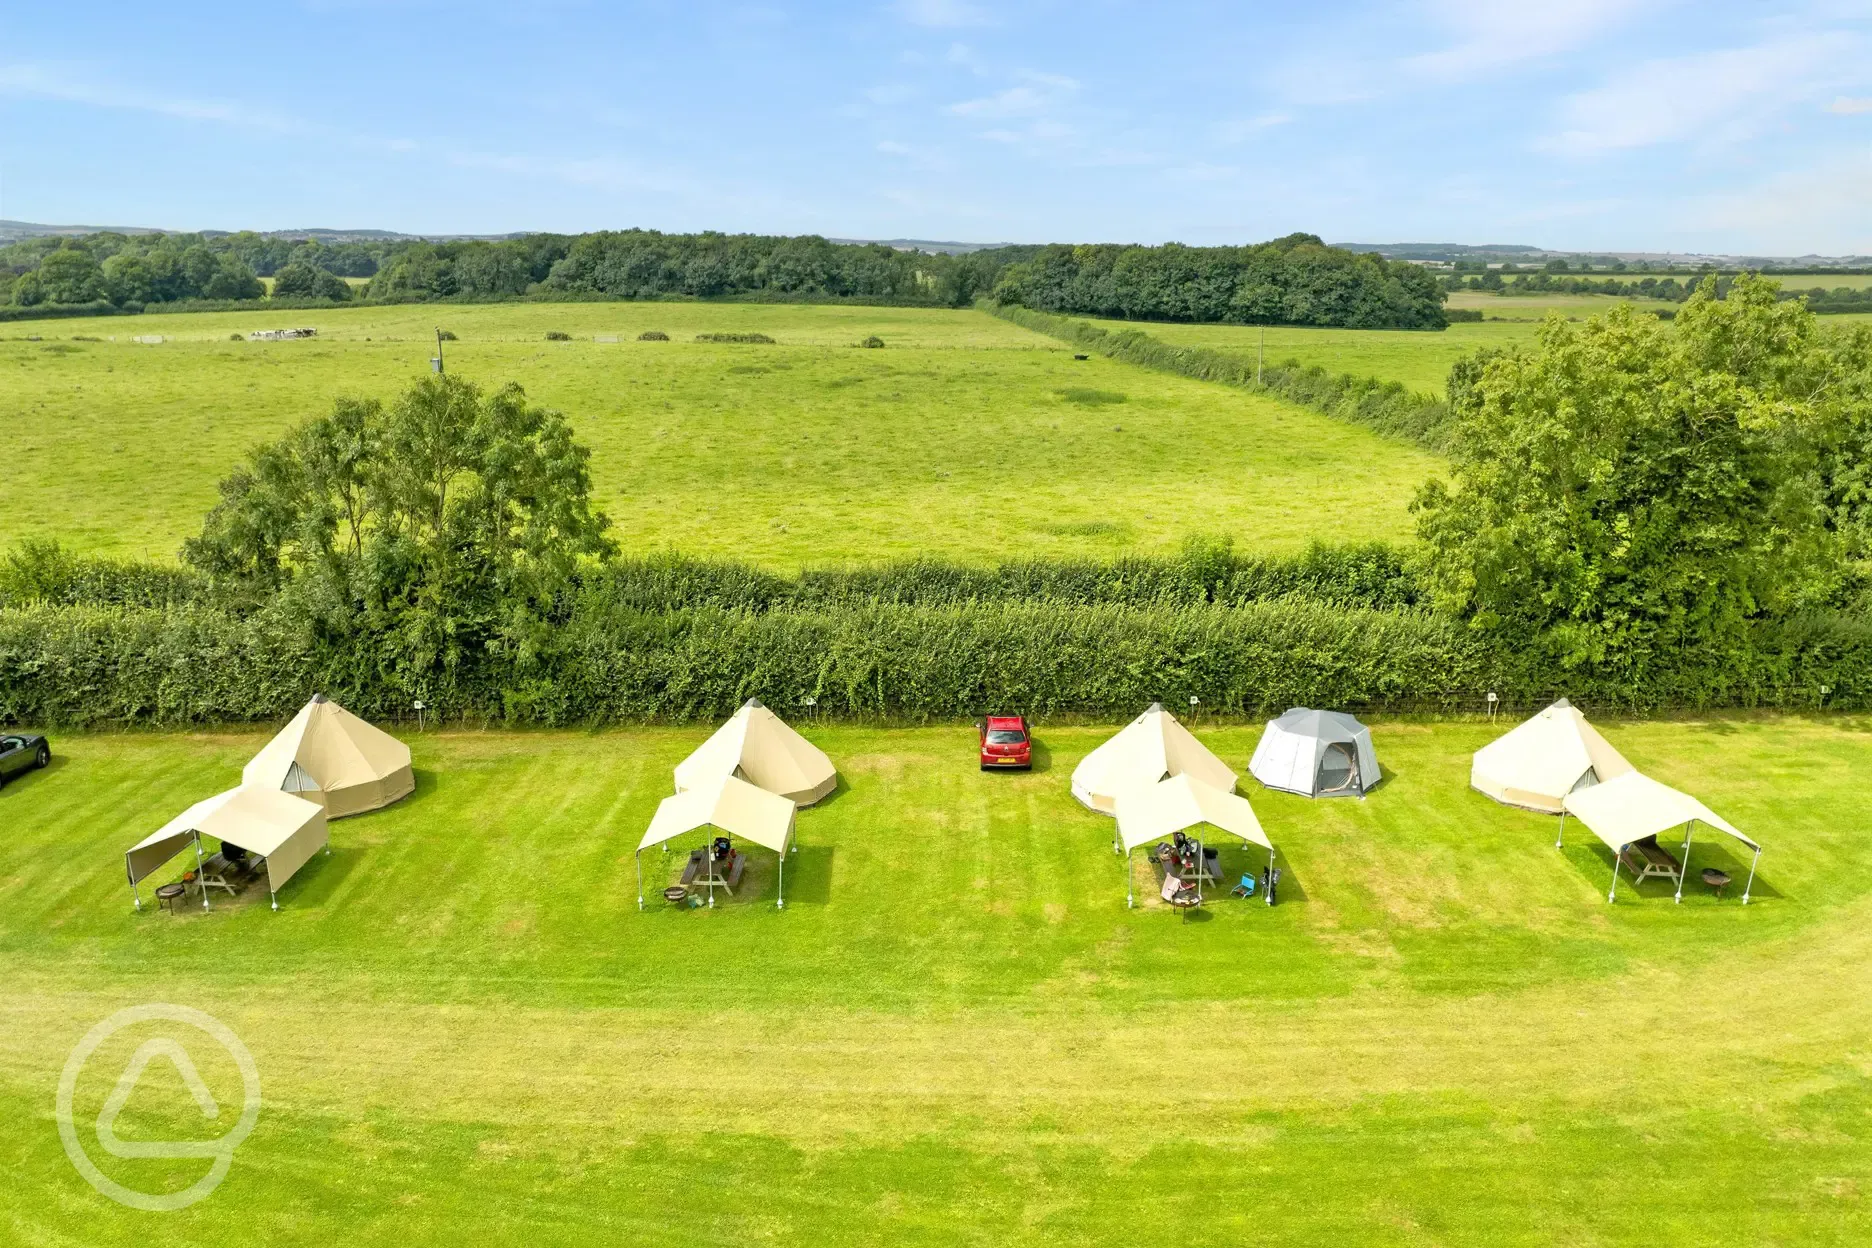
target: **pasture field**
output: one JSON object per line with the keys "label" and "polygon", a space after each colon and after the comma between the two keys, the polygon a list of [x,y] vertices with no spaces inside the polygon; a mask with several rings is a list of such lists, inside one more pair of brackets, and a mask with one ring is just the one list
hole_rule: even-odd
{"label": "pasture field", "polygon": [[1860,290],[1872,289],[1872,271],[1848,274],[1778,275],[1770,275],[1787,290],[1803,290],[1820,289],[1829,291],[1841,288]]}
{"label": "pasture field", "polygon": [[[448,371],[491,384],[517,380],[534,400],[563,410],[593,454],[594,499],[612,515],[623,548],[737,556],[774,567],[924,554],[983,560],[1032,555],[1099,555],[1170,548],[1192,532],[1232,535],[1244,549],[1292,550],[1316,536],[1359,541],[1407,529],[1406,502],[1438,461],[1413,449],[1281,401],[1096,358],[1077,362],[1063,345],[974,310],[697,303],[412,305],[308,312],[179,314],[15,324],[0,330],[0,425],[8,428],[0,490],[7,539],[52,535],[89,552],[170,558],[215,500],[217,482],[252,447],[349,394],[389,397],[427,370],[438,323],[460,337],[444,346]],[[318,327],[316,341],[229,342],[230,334],[298,324]],[[701,345],[705,332],[768,333],[776,345]],[[671,342],[637,342],[648,329],[667,331]],[[886,340],[883,351],[857,347],[871,333]],[[160,334],[160,346],[129,341]]]}
{"label": "pasture field", "polygon": [[[1638,766],[1691,790],[1767,845],[1751,906],[1692,885],[1679,906],[1656,882],[1605,904],[1610,858],[1576,826],[1558,851],[1553,820],[1495,805],[1466,787],[1469,754],[1501,729],[1477,722],[1379,721],[1373,735],[1389,778],[1362,803],[1249,792],[1287,868],[1277,907],[1219,897],[1188,921],[1156,904],[1127,911],[1110,822],[1072,801],[1068,773],[1110,727],[1042,727],[1032,775],[980,775],[971,728],[803,727],[842,768],[840,791],[800,816],[782,912],[761,850],[740,898],[712,910],[638,909],[631,855],[674,765],[707,729],[415,734],[417,792],[391,809],[332,824],[333,853],[308,865],[269,913],[263,895],[176,913],[132,910],[119,855],[174,812],[231,782],[262,736],[136,734],[61,738],[56,764],[0,791],[0,1154],[8,1169],[3,1238],[21,1244],[876,1244],[1863,1244],[1872,1231],[1872,905],[1862,791],[1872,718],[1729,716],[1696,721],[1600,723]],[[112,1011],[153,1000],[203,1008],[230,1026],[256,1058],[264,1108],[219,1191],[177,1214],[133,1213],[98,1196],[69,1165],[53,1121],[54,1092],[74,1042]],[[141,1032],[131,1028],[103,1046],[75,1082],[74,1122],[108,1176],[153,1192],[185,1188],[208,1162],[111,1158],[95,1147],[94,1121]],[[117,1121],[129,1141],[212,1134],[168,1065],[155,1064]],[[1243,771],[1257,727],[1199,725],[1205,742]],[[231,1063],[194,1054],[220,1106],[243,1102]],[[1696,844],[1691,868],[1746,866],[1713,838]],[[669,867],[651,850],[652,891]]]}
{"label": "pasture field", "polygon": [[[1270,365],[1292,360],[1333,372],[1395,380],[1420,393],[1442,394],[1450,366],[1463,356],[1484,347],[1532,343],[1538,324],[1529,322],[1456,323],[1442,331],[1362,330],[1301,327],[1268,327],[1265,331],[1265,359]],[[1112,330],[1140,329],[1159,340],[1176,345],[1223,350],[1253,358],[1262,341],[1262,328],[1253,326],[1095,320],[1096,324]]]}

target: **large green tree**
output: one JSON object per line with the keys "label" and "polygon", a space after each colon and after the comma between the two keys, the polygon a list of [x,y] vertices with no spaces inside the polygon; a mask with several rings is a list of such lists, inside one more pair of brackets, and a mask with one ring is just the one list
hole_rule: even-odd
{"label": "large green tree", "polygon": [[1775,284],[1744,277],[1721,299],[1708,279],[1670,324],[1624,307],[1579,326],[1552,317],[1541,327],[1536,351],[1490,358],[1451,388],[1456,420],[1450,480],[1428,482],[1415,501],[1430,584],[1439,602],[1481,628],[1541,647],[1563,666],[1593,664],[1635,675],[1657,660],[1737,645],[1749,621],[1826,595],[1839,578],[1839,542],[1822,470],[1844,419],[1838,393],[1840,355],[1820,339],[1812,314],[1799,302],[1777,302]]}
{"label": "large green tree", "polygon": [[551,632],[580,562],[612,556],[608,518],[590,505],[589,455],[559,413],[532,405],[514,384],[489,393],[458,377],[423,378],[387,407],[374,400],[340,399],[330,414],[304,424],[278,443],[259,448],[221,486],[222,498],[183,557],[238,597],[279,602],[322,637],[374,637],[380,645],[346,649],[377,654],[391,675],[419,689],[430,676],[453,678],[466,668],[493,661],[524,672],[550,644]]}
{"label": "large green tree", "polygon": [[99,264],[89,251],[76,247],[69,247],[52,252],[45,257],[38,270],[38,281],[47,302],[65,304],[86,303],[103,297],[105,293],[105,279]]}

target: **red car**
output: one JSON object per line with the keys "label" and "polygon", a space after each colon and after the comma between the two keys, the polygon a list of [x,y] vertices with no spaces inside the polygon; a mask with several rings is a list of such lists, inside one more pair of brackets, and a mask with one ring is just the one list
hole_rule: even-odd
{"label": "red car", "polygon": [[1031,769],[1031,741],[1027,726],[1023,716],[996,716],[990,715],[977,725],[980,736],[979,762],[982,769]]}

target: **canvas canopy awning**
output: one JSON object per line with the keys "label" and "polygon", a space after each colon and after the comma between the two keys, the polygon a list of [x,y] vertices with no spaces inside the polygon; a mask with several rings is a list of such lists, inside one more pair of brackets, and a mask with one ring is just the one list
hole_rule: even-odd
{"label": "canvas canopy awning", "polygon": [[1116,803],[1117,847],[1125,855],[1127,867],[1127,905],[1133,904],[1130,857],[1135,847],[1171,838],[1176,833],[1206,826],[1269,850],[1269,869],[1274,861],[1274,850],[1247,798],[1220,790],[1192,775],[1185,774],[1163,780],[1155,785],[1130,789],[1120,795]]}
{"label": "canvas canopy awning", "polygon": [[1273,849],[1248,799],[1236,794],[1223,792],[1187,774],[1167,779],[1147,788],[1132,789],[1118,798],[1116,813],[1119,842],[1124,852],[1205,823],[1248,842]]}
{"label": "canvas canopy awning", "polygon": [[200,837],[205,835],[264,859],[275,909],[279,890],[329,841],[326,813],[317,803],[274,789],[243,785],[198,802],[126,852],[126,874],[140,908],[137,883],[192,846],[200,862]]}
{"label": "canvas canopy awning", "polygon": [[837,784],[837,772],[827,755],[818,749],[755,698],[751,698],[701,746],[673,769],[677,792],[708,787],[724,776],[737,776],[766,791],[788,798],[799,806],[809,806],[831,793]]}
{"label": "canvas canopy awning", "polygon": [[1131,789],[1153,786],[1163,779],[1189,774],[1224,794],[1233,790],[1239,777],[1159,703],[1154,703],[1123,729],[1089,753],[1074,770],[1071,781],[1071,792],[1082,804],[1099,813],[1114,815],[1119,796]]}
{"label": "canvas canopy awning", "polygon": [[1571,792],[1611,780],[1634,771],[1631,764],[1622,757],[1567,699],[1560,699],[1475,753],[1472,760],[1471,785],[1475,789],[1504,804],[1547,813],[1562,814],[1564,798]]}
{"label": "canvas canopy awning", "polygon": [[641,863],[643,850],[698,830],[711,827],[774,851],[780,858],[780,903],[783,907],[784,861],[791,844],[796,808],[791,800],[767,791],[730,774],[705,787],[682,792],[662,800],[637,849],[640,909],[644,904]]}
{"label": "canvas canopy awning", "polygon": [[[1719,816],[1699,800],[1633,770],[1607,782],[1570,793],[1564,800],[1564,814],[1576,817],[1614,852],[1614,873],[1608,901],[1615,895],[1620,856],[1628,846],[1682,826],[1686,830],[1678,878],[1677,899],[1681,902],[1683,874],[1687,874],[1689,848],[1694,827],[1700,823],[1722,831],[1752,849],[1757,866],[1761,845]],[[1754,874],[1754,865],[1742,897],[1746,905]]]}
{"label": "canvas canopy awning", "polygon": [[315,695],[285,727],[244,767],[243,785],[283,790],[319,803],[332,819],[381,808],[409,794],[414,788],[411,752],[406,745],[321,695]]}

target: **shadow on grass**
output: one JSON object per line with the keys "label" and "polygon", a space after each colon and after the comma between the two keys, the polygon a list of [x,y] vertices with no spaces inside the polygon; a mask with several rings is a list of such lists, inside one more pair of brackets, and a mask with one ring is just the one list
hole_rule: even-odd
{"label": "shadow on grass", "polygon": [[[327,903],[338,889],[363,862],[366,852],[362,847],[333,847],[329,853],[321,852],[308,861],[290,880],[281,896],[281,905],[321,906]],[[266,892],[264,871],[253,887],[264,897]]]}
{"label": "shadow on grass", "polygon": [[828,808],[850,791],[850,787],[843,773],[837,773],[835,781],[835,785],[832,791],[809,807],[802,808],[802,810],[815,811]]}
{"label": "shadow on grass", "polygon": [[29,792],[40,783],[50,783],[51,777],[64,770],[70,761],[63,756],[55,753],[45,769],[33,769],[8,777],[0,791],[0,801],[4,801],[17,792]]}
{"label": "shadow on grass", "polygon": [[[1749,886],[1750,856],[1739,857],[1720,841],[1702,842],[1693,840],[1682,889],[1684,904],[1738,904],[1747,886],[1751,901],[1786,898],[1763,874],[1757,874]],[[1584,846],[1569,842],[1560,853],[1602,894],[1612,888],[1614,853],[1597,840]],[[1633,880],[1628,866],[1620,865],[1615,896],[1621,901],[1671,901],[1677,894],[1677,885],[1669,879],[1653,877],[1640,881]],[[1725,873],[1731,881],[1719,892],[1702,880],[1701,875],[1706,868]],[[1674,857],[1681,856],[1680,841],[1663,845]]]}
{"label": "shadow on grass", "polygon": [[786,875],[786,900],[789,905],[825,906],[829,901],[831,893],[830,882],[836,849],[832,845],[799,844],[795,853],[788,856]]}
{"label": "shadow on grass", "polygon": [[[1202,888],[1203,906],[1247,905],[1266,907],[1265,854],[1257,850],[1238,849],[1223,849],[1218,860],[1219,880],[1204,882]],[[1164,869],[1140,848],[1133,856],[1133,880],[1135,904],[1140,909],[1171,909],[1161,897]],[[1277,856],[1275,865],[1282,873],[1276,891],[1276,905],[1304,904],[1309,898],[1297,873]],[[1245,875],[1254,878],[1254,892],[1245,899],[1231,892]]]}
{"label": "shadow on grass", "polygon": [[[439,774],[432,770],[413,767],[412,772],[414,786],[411,792],[381,810],[393,810],[406,806],[435,791],[439,783]],[[378,811],[370,811],[354,816],[347,816],[345,820],[367,818]]]}

